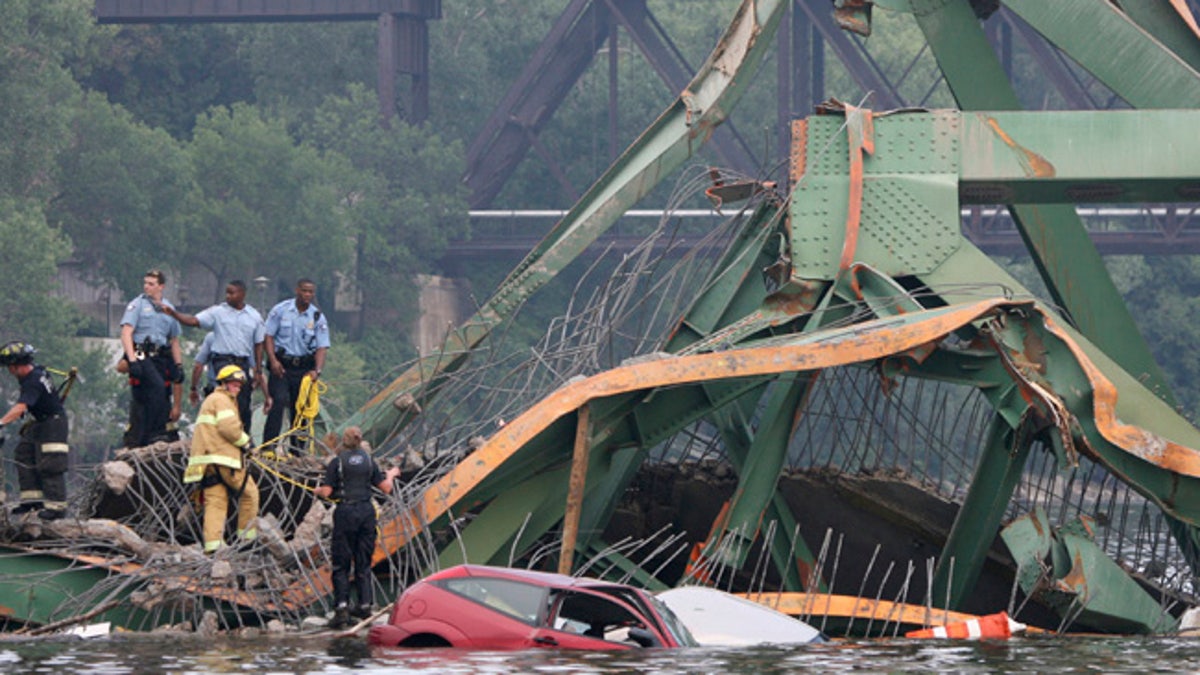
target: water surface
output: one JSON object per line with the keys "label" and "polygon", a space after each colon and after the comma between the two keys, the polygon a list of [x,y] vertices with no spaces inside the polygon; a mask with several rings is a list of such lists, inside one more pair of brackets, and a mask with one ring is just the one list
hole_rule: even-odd
{"label": "water surface", "polygon": [[711,648],[609,652],[526,651],[522,652],[466,652],[454,650],[371,651],[361,639],[281,637],[204,639],[193,635],[117,635],[105,638],[85,640],[59,638],[35,639],[0,638],[0,673],[347,673],[548,673],[675,673],[906,672],[1016,673],[1075,672],[1200,672],[1200,640],[1187,638],[1024,638],[1005,641],[967,642],[903,640],[849,641],[789,648]]}

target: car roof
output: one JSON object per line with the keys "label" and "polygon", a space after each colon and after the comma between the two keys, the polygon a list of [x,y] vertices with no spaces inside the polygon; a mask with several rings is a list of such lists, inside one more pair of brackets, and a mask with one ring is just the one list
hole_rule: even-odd
{"label": "car roof", "polygon": [[599,588],[633,588],[628,586],[589,578],[579,578],[556,573],[507,567],[468,564],[448,568],[428,576],[425,580],[434,580],[461,577],[485,577],[515,580],[544,586],[584,588],[592,589]]}

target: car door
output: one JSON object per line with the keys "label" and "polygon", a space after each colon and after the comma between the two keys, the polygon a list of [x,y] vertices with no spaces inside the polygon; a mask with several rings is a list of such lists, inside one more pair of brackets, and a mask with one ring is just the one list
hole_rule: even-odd
{"label": "car door", "polygon": [[537,646],[535,631],[540,626],[549,591],[546,587],[514,580],[484,577],[460,577],[440,580],[436,584],[456,597],[453,601],[443,603],[430,613],[436,613],[441,621],[453,625],[469,640],[469,644],[455,646],[485,649],[518,649]]}
{"label": "car door", "polygon": [[639,646],[661,646],[665,644],[655,625],[629,604],[616,598],[581,589],[552,589],[545,622],[535,633],[534,640],[537,646],[582,649],[627,649]]}

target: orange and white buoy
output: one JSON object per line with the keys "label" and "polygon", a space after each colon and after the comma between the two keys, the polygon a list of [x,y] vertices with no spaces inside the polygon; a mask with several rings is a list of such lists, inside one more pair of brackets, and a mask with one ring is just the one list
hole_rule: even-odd
{"label": "orange and white buoy", "polygon": [[1026,630],[1026,625],[1011,619],[1004,611],[998,613],[982,616],[966,621],[950,623],[944,626],[939,626],[906,632],[905,637],[912,638],[986,639],[1007,639],[1014,633]]}

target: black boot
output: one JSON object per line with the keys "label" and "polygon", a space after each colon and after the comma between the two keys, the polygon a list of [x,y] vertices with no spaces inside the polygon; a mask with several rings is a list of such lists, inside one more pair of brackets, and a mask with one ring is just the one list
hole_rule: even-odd
{"label": "black boot", "polygon": [[14,515],[18,515],[41,509],[43,505],[41,501],[28,501],[26,502],[22,502],[13,509],[11,513]]}
{"label": "black boot", "polygon": [[52,509],[42,509],[37,513],[38,518],[45,521],[52,521],[62,519],[65,515],[64,510]]}
{"label": "black boot", "polygon": [[371,607],[367,605],[360,605],[351,609],[349,613],[353,617],[360,620],[367,618],[373,614]]}
{"label": "black boot", "polygon": [[332,629],[336,630],[344,628],[351,624],[351,618],[347,607],[342,606],[336,609],[334,616],[328,625]]}

